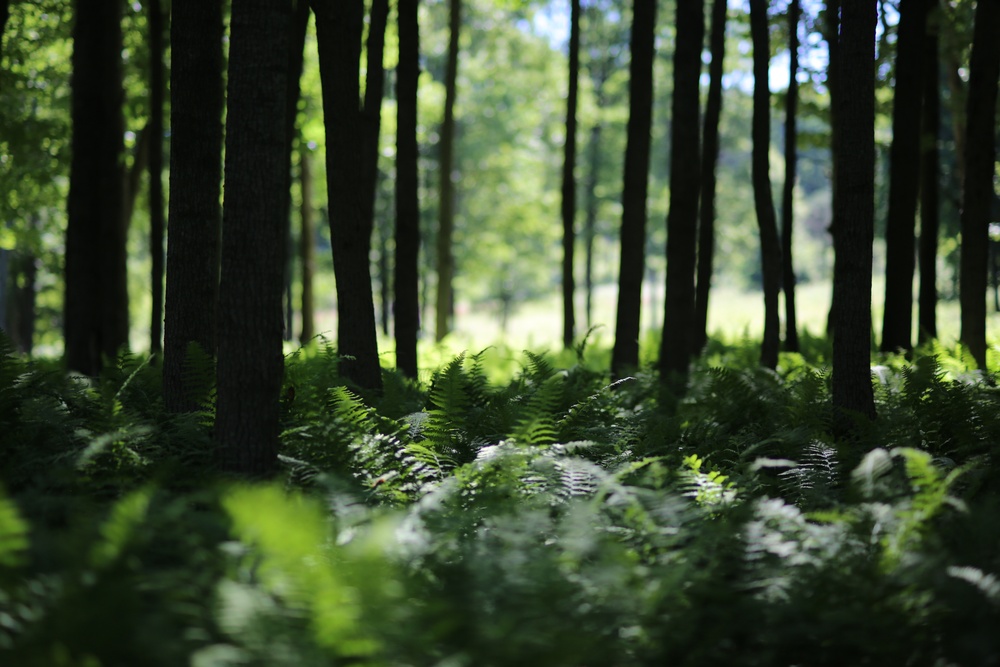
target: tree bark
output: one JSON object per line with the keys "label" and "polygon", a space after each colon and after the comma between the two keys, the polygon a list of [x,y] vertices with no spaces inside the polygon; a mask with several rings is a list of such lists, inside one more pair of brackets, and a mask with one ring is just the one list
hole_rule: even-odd
{"label": "tree bark", "polygon": [[166,275],[163,382],[165,407],[172,412],[196,411],[201,407],[189,394],[185,379],[186,358],[192,343],[213,357],[216,350],[216,339],[222,209],[220,203],[222,169],[224,89],[223,78],[223,38],[224,32],[222,0],[172,0],[171,34],[171,123],[169,222]]}
{"label": "tree bark", "polygon": [[634,0],[630,47],[631,57],[629,75],[629,114],[623,183],[619,283],[615,339],[612,355],[611,374],[617,378],[639,366],[639,335],[642,283],[645,263],[646,223],[646,205],[650,156],[652,106],[653,96],[653,64],[655,49],[656,0]]}
{"label": "tree bark", "polygon": [[699,197],[700,191],[700,153],[699,130],[701,57],[704,28],[704,0],[688,0],[677,4],[676,24],[677,36],[674,63],[674,87],[672,104],[670,172],[670,200],[667,221],[667,270],[664,303],[664,323],[659,362],[661,377],[679,391],[686,382],[694,342],[695,272]]}
{"label": "tree bark", "polygon": [[695,337],[692,352],[697,355],[701,353],[707,341],[708,308],[714,260],[716,172],[719,150],[719,123],[722,107],[722,81],[725,52],[726,0],[713,0],[710,45],[711,57],[709,86],[703,123],[703,157],[701,165],[701,179],[695,303]]}
{"label": "tree bark", "polygon": [[566,119],[566,133],[563,172],[562,173],[562,195],[561,210],[563,226],[563,261],[562,270],[563,308],[563,344],[566,349],[572,347],[575,333],[575,317],[574,298],[575,294],[574,261],[576,238],[575,226],[576,206],[576,189],[575,172],[576,158],[577,108],[579,73],[580,27],[580,0],[570,0],[569,76]]}
{"label": "tree bark", "polygon": [[123,150],[123,97],[121,58],[122,40],[120,3],[116,0],[76,0],[73,37],[71,114],[73,125],[71,170],[66,239],[64,320],[66,363],[69,369],[93,376],[101,370],[102,358],[114,359],[120,349],[128,343],[128,305],[124,224],[122,206],[122,174],[120,163]]}
{"label": "tree bark", "polygon": [[961,342],[967,346],[981,369],[987,369],[986,344],[986,295],[988,276],[989,223],[992,203],[995,196],[993,184],[995,169],[996,131],[996,110],[1000,61],[1000,3],[996,0],[981,0],[977,3],[971,57],[966,120],[966,157],[962,207],[960,216],[962,240],[961,248],[960,291],[961,313]]}
{"label": "tree bark", "polygon": [[311,151],[304,141],[299,142],[299,174],[301,195],[299,248],[301,272],[301,326],[300,341],[303,346],[315,337],[314,285],[315,261],[315,229],[312,205],[313,190],[311,165],[312,157]]}
{"label": "tree bark", "polygon": [[439,152],[439,209],[438,232],[436,243],[436,270],[437,274],[435,339],[439,342],[451,331],[454,298],[453,286],[454,264],[452,241],[454,222],[454,203],[455,195],[453,178],[455,126],[454,108],[457,90],[457,75],[460,27],[461,23],[461,0],[449,0],[449,36],[445,80],[446,93],[444,115],[440,131]]}
{"label": "tree bark", "polygon": [[419,0],[398,0],[399,64],[397,70],[397,93],[396,210],[394,278],[394,330],[396,349],[396,366],[407,377],[416,378],[418,370],[417,339],[419,328],[419,250],[420,246],[419,155],[417,138],[419,61]]}
{"label": "tree bark", "polygon": [[919,189],[921,145],[920,112],[922,93],[921,79],[923,72],[924,41],[928,0],[903,0],[900,4],[894,94],[892,142],[890,152],[890,175],[888,209],[886,224],[886,247],[885,294],[881,349],[885,352],[901,351],[908,353],[912,351],[913,284],[915,265],[915,221]]}
{"label": "tree bark", "polygon": [[271,476],[276,468],[279,427],[279,396],[283,378],[282,329],[282,289],[287,235],[286,180],[286,98],[290,5],[269,0],[235,0],[232,6],[225,165],[224,232],[222,246],[215,434],[220,468],[225,472],[255,477]]}
{"label": "tree bark", "polygon": [[150,116],[148,130],[150,134],[149,167],[150,183],[149,187],[151,278],[152,302],[150,332],[150,353],[158,357],[162,354],[164,282],[165,259],[164,252],[165,227],[163,193],[163,150],[164,132],[163,123],[165,87],[164,82],[164,16],[160,0],[150,0],[148,8],[149,16],[150,64]]}
{"label": "tree bark", "polygon": [[932,28],[928,22],[928,31],[924,42],[923,107],[922,122],[921,159],[919,264],[918,341],[922,343],[937,337],[936,319],[937,291],[936,285],[937,275],[936,268],[940,222],[939,201],[940,179],[940,161],[938,144],[941,121],[940,102],[940,72],[939,43],[936,24]]}
{"label": "tree bark", "polygon": [[872,247],[874,222],[874,73],[876,10],[876,0],[858,0],[843,4],[836,78],[838,88],[835,103],[837,165],[834,210],[836,229],[834,236],[835,264],[834,273],[832,382],[833,386],[834,430],[838,437],[845,438],[856,432],[858,419],[874,419],[876,415],[870,369],[871,295]]}
{"label": "tree bark", "polygon": [[789,50],[790,55],[789,68],[789,83],[786,96],[784,146],[785,168],[782,199],[782,247],[781,251],[782,267],[782,287],[785,297],[785,350],[792,352],[799,352],[795,293],[796,279],[793,258],[794,194],[796,178],[797,152],[798,56],[799,41],[798,32],[801,11],[799,0],[790,0],[788,8]]}
{"label": "tree bark", "polygon": [[[839,88],[837,82],[839,74],[840,34],[840,14],[841,0],[826,0],[823,15],[823,36],[828,48],[828,63],[826,73],[826,86],[829,92],[830,162],[831,219],[828,229],[831,237],[835,237],[836,223],[836,208],[838,172],[838,141],[839,125],[837,117]],[[826,326],[827,336],[833,336],[833,300],[831,294],[831,304]]]}

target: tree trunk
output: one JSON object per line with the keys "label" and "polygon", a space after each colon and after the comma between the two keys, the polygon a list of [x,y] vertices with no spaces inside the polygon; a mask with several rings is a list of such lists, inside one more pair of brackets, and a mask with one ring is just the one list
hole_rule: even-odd
{"label": "tree trunk", "polygon": [[703,154],[701,166],[700,207],[700,220],[698,236],[694,342],[692,352],[696,355],[701,353],[707,341],[708,307],[714,260],[716,172],[719,150],[719,123],[722,107],[722,81],[725,52],[726,0],[713,0],[710,43],[711,59],[709,70],[710,77],[703,128]]}
{"label": "tree trunk", "polygon": [[886,249],[885,294],[881,349],[885,352],[902,351],[908,353],[912,351],[913,284],[915,264],[915,223],[920,173],[920,112],[922,92],[921,79],[923,72],[924,41],[928,0],[904,0],[900,3],[894,95],[892,142],[890,152],[890,176],[888,210],[886,224]]}
{"label": "tree trunk", "polygon": [[937,337],[936,320],[937,291],[936,286],[937,275],[936,268],[940,222],[939,211],[940,163],[938,144],[941,121],[940,104],[940,64],[937,26],[929,29],[924,42],[923,106],[920,198],[919,287],[918,341],[922,343]]}
{"label": "tree trunk", "polygon": [[93,376],[101,370],[102,358],[114,359],[120,348],[128,344],[128,306],[124,223],[122,207],[122,174],[120,164],[123,149],[122,80],[121,56],[122,40],[120,3],[116,0],[76,1],[75,20],[73,31],[72,118],[73,126],[66,240],[64,314],[66,363],[69,369]]}
{"label": "tree trunk", "polygon": [[699,129],[701,57],[704,28],[704,0],[688,0],[677,4],[676,24],[677,36],[674,63],[674,87],[672,103],[669,212],[667,218],[667,270],[664,303],[664,323],[659,362],[662,378],[679,390],[684,386],[693,349],[695,325],[695,274],[699,196],[700,192],[700,162]]}
{"label": "tree trunk", "polygon": [[798,32],[801,10],[798,0],[790,0],[788,11],[789,47],[790,58],[789,67],[789,83],[786,98],[784,145],[785,167],[782,202],[782,248],[781,252],[782,264],[782,286],[785,296],[785,349],[791,352],[799,352],[795,293],[796,279],[793,260],[794,193],[796,178],[797,152],[798,52],[799,43]]}
{"label": "tree trunk", "polygon": [[763,339],[760,359],[761,365],[774,370],[777,365],[780,342],[779,294],[781,289],[781,256],[769,173],[770,125],[770,95],[768,77],[770,54],[766,0],[750,0],[754,79],[752,137],[752,176],[756,216],[760,233],[760,242],[765,310]]}
{"label": "tree trunk", "polygon": [[988,231],[992,203],[995,196],[993,184],[995,170],[996,110],[1000,62],[1000,3],[995,0],[981,0],[977,4],[971,57],[966,122],[966,149],[965,180],[961,213],[961,271],[960,275],[961,341],[967,346],[981,369],[987,369],[986,318],[987,263],[989,241]]}
{"label": "tree trunk", "polygon": [[150,117],[148,126],[150,147],[149,152],[149,174],[150,238],[152,303],[150,333],[150,353],[157,357],[162,354],[164,279],[164,238],[165,230],[162,176],[163,172],[163,149],[164,133],[163,122],[165,89],[164,80],[164,16],[160,0],[150,0],[148,8],[149,15],[150,63]]}
{"label": "tree trunk", "polygon": [[455,124],[454,106],[456,97],[459,38],[461,22],[461,0],[449,0],[450,13],[449,24],[449,39],[445,79],[445,89],[446,93],[444,115],[440,131],[439,150],[439,209],[438,232],[436,243],[436,265],[437,274],[435,339],[439,342],[451,331],[454,296],[453,290],[454,262],[452,243],[454,220],[454,202],[455,196],[453,179]]}
{"label": "tree trunk", "polygon": [[877,10],[875,0],[858,0],[843,4],[836,80],[838,88],[835,103],[837,165],[834,210],[836,229],[834,236],[835,264],[834,273],[832,382],[835,417],[834,430],[838,437],[847,437],[856,431],[858,418],[875,419],[875,411],[870,365],[872,243],[874,222],[874,48]]}
{"label": "tree trunk", "polygon": [[201,407],[189,394],[185,379],[189,346],[194,344],[210,355],[215,355],[222,209],[220,203],[222,169],[224,89],[223,78],[223,37],[224,33],[222,0],[172,0],[171,34],[171,122],[169,225],[167,251],[163,378],[165,407],[172,412],[194,411]]}
{"label": "tree trunk", "polygon": [[419,307],[419,258],[420,236],[419,175],[419,153],[417,140],[419,60],[419,0],[399,0],[398,6],[399,64],[397,68],[397,93],[396,210],[394,278],[394,330],[396,349],[396,366],[407,377],[416,378],[418,370],[417,347],[420,314]]}
{"label": "tree trunk", "polygon": [[563,343],[565,348],[572,348],[575,332],[575,317],[574,298],[575,294],[574,261],[576,239],[575,226],[576,204],[576,183],[575,179],[578,82],[579,78],[580,12],[580,0],[570,0],[569,78],[567,102],[565,151],[562,178],[562,198],[561,209],[563,225],[563,263],[562,270],[563,308]]}
{"label": "tree trunk", "polygon": [[621,253],[615,339],[612,355],[611,373],[613,377],[620,377],[638,366],[641,292],[645,261],[646,225],[646,207],[650,153],[650,136],[653,94],[653,65],[655,49],[656,0],[634,0],[630,52],[629,114],[622,197]]}
{"label": "tree trunk", "polygon": [[[840,46],[840,14],[841,0],[826,0],[823,15],[823,36],[828,48],[828,63],[826,73],[826,86],[829,92],[830,162],[831,220],[828,229],[831,237],[835,237],[836,221],[836,209],[838,174],[838,141],[839,125],[837,117],[839,88],[837,84],[840,66],[839,62]],[[833,336],[833,299],[832,299],[826,326],[827,336]]]}
{"label": "tree trunk", "polygon": [[222,247],[215,434],[220,468],[225,472],[256,477],[272,475],[276,467],[279,429],[279,398],[283,375],[282,334],[282,290],[287,232],[287,212],[285,195],[287,159],[285,127],[290,5],[269,0],[235,0],[232,6],[225,165],[224,231]]}
{"label": "tree trunk", "polygon": [[[338,350],[341,357],[341,373],[360,388],[380,392],[382,383],[378,353],[373,293],[369,257],[372,229],[371,211],[373,191],[368,178],[372,157],[368,152],[377,150],[377,143],[372,141],[371,118],[365,118],[360,99],[359,74],[364,5],[361,0],[331,3],[314,0],[325,123],[328,146],[326,154],[332,249],[338,304]],[[381,63],[380,54],[375,62]]]}
{"label": "tree trunk", "polygon": [[312,205],[313,190],[311,165],[312,159],[311,150],[301,139],[299,145],[300,189],[301,193],[299,250],[301,270],[301,327],[300,342],[304,345],[311,341],[315,335],[314,287],[315,257],[315,229]]}

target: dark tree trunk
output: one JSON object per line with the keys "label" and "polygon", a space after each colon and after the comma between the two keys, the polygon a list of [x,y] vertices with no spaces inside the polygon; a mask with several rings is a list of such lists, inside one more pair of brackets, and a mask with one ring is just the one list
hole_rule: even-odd
{"label": "dark tree trunk", "polygon": [[630,52],[629,114],[622,195],[621,253],[615,339],[612,355],[611,373],[616,378],[638,367],[641,292],[645,261],[646,227],[646,206],[650,155],[652,103],[653,99],[653,64],[655,49],[656,0],[634,0]]}
{"label": "dark tree trunk", "polygon": [[359,72],[364,3],[360,0],[332,3],[313,1],[313,8],[317,22],[317,38],[323,93],[324,120],[328,144],[326,155],[332,248],[338,303],[338,346],[342,374],[359,387],[367,390],[380,391],[382,384],[377,345],[375,314],[369,257],[372,229],[371,213],[373,189],[368,178],[372,157],[368,153],[378,149],[371,137],[371,119],[365,117],[360,100]]}
{"label": "dark tree trunk", "polygon": [[223,80],[223,38],[224,32],[222,0],[172,0],[171,30],[171,123],[169,222],[166,280],[163,383],[165,407],[172,412],[194,411],[202,407],[189,396],[185,381],[186,360],[189,348],[193,343],[210,355],[215,355],[222,209],[220,203],[222,169],[224,88]]}
{"label": "dark tree trunk", "polygon": [[122,206],[122,174],[120,163],[123,149],[122,80],[121,56],[122,40],[120,3],[116,0],[78,0],[75,4],[75,21],[73,31],[72,117],[73,127],[68,218],[66,238],[64,320],[67,367],[93,377],[100,371],[103,357],[112,359],[128,341],[128,307],[124,225]]}
{"label": "dark tree trunk", "polygon": [[701,167],[700,211],[695,302],[695,322],[693,354],[700,354],[707,341],[708,308],[714,260],[716,172],[719,150],[719,123],[722,107],[722,81],[725,52],[726,0],[713,0],[710,45],[711,57],[709,86],[703,123],[703,153]]}
{"label": "dark tree trunk", "polygon": [[2,50],[3,38],[10,15],[10,0],[0,0],[0,57],[2,57]]}
{"label": "dark tree trunk", "polygon": [[782,286],[785,296],[785,349],[791,352],[799,352],[795,293],[796,279],[793,260],[794,193],[796,178],[797,152],[798,52],[799,43],[798,34],[800,12],[799,0],[790,0],[788,9],[789,49],[790,56],[789,69],[789,84],[786,97],[784,147],[785,167],[782,202],[782,248],[781,252],[782,264]]}
{"label": "dark tree trunk", "polygon": [[[840,14],[841,0],[826,0],[823,15],[823,35],[828,47],[828,62],[826,74],[826,86],[829,92],[830,159],[831,220],[828,230],[831,236],[835,236],[836,222],[836,207],[834,203],[838,197],[836,191],[838,180],[838,153],[837,149],[839,126],[837,117],[839,88],[837,82],[839,74],[840,34]],[[831,302],[826,328],[827,335],[833,335],[833,307]]]}
{"label": "dark tree trunk", "polygon": [[164,252],[164,239],[165,231],[163,189],[163,150],[164,132],[163,123],[165,87],[164,80],[164,16],[160,0],[151,0],[148,7],[149,15],[150,67],[150,117],[148,127],[149,137],[149,172],[150,240],[152,305],[150,333],[150,353],[157,356],[162,355],[164,280],[165,259]]}
{"label": "dark tree trunk", "polygon": [[269,0],[235,0],[232,6],[225,165],[225,188],[220,296],[215,434],[220,468],[226,472],[256,477],[272,475],[276,467],[279,429],[279,398],[283,375],[282,334],[282,290],[287,234],[286,181],[287,157],[285,124],[290,5]]}
{"label": "dark tree trunk", "polygon": [[391,314],[392,288],[390,275],[391,271],[389,253],[388,240],[392,230],[392,223],[388,215],[381,217],[377,225],[378,242],[377,255],[377,268],[380,297],[379,302],[380,314],[379,321],[383,335],[389,337],[391,328]]}
{"label": "dark tree trunk", "polygon": [[396,366],[407,377],[416,378],[418,370],[417,349],[417,337],[419,329],[419,272],[420,222],[417,126],[417,96],[419,73],[419,23],[418,16],[419,0],[398,0],[399,63],[397,70],[397,93],[396,210],[394,278],[394,330],[396,349]]}
{"label": "dark tree trunk", "polygon": [[315,337],[314,327],[315,317],[314,304],[315,242],[316,232],[313,217],[312,201],[313,191],[311,163],[312,157],[309,147],[301,140],[299,146],[299,173],[301,197],[299,250],[301,271],[301,327],[300,342],[305,345]]}
{"label": "dark tree trunk", "polygon": [[769,173],[770,125],[770,94],[768,80],[770,54],[766,0],[751,0],[750,4],[753,47],[753,61],[754,79],[752,135],[752,176],[756,216],[759,228],[765,311],[763,337],[760,360],[762,366],[773,369],[777,366],[780,341],[779,295],[781,288],[781,256]]}
{"label": "dark tree trunk", "polygon": [[374,211],[379,179],[378,160],[381,123],[381,110],[385,89],[384,48],[389,9],[388,0],[372,0],[366,49],[366,84],[361,116],[363,132],[364,149],[361,155],[361,162],[363,173],[362,191],[366,196],[362,203],[364,205],[363,214],[369,225],[369,239],[374,225]]}
{"label": "dark tree trunk", "polygon": [[923,58],[928,0],[904,0],[900,3],[894,95],[892,142],[890,152],[890,176],[886,234],[885,296],[881,348],[883,352],[903,351],[907,353],[912,351],[913,284],[915,264],[915,223],[920,177],[920,112],[922,93]]}
{"label": "dark tree trunk", "polygon": [[980,0],[977,4],[971,57],[966,122],[966,157],[961,220],[961,250],[960,297],[961,307],[961,342],[967,346],[981,368],[986,370],[986,295],[988,276],[989,225],[992,202],[995,197],[994,186],[996,139],[996,110],[1000,59],[1000,2],[993,0]]}
{"label": "dark tree trunk", "polygon": [[940,104],[940,60],[938,52],[939,44],[936,26],[928,31],[924,44],[923,109],[922,153],[921,158],[919,264],[919,315],[918,340],[922,343],[937,337],[936,319],[937,291],[936,285],[937,275],[936,268],[940,222],[939,215],[940,163],[938,144],[941,121]]}
{"label": "dark tree trunk", "polygon": [[566,348],[572,347],[575,333],[575,310],[574,306],[575,286],[574,274],[576,197],[575,167],[576,163],[577,107],[579,70],[580,20],[580,0],[570,0],[571,8],[569,50],[569,78],[567,104],[565,150],[562,177],[562,195],[561,210],[563,225],[563,261],[562,270],[563,308],[563,343]]}
{"label": "dark tree trunk", "polygon": [[874,222],[874,60],[875,30],[877,13],[875,0],[856,0],[844,4],[837,61],[836,132],[837,165],[834,210],[836,229],[834,236],[835,264],[834,272],[832,381],[835,416],[834,430],[838,437],[846,437],[855,432],[858,418],[875,419],[875,411],[870,365],[872,243]]}
{"label": "dark tree trunk", "polygon": [[[600,169],[600,146],[602,131],[602,123],[599,119],[590,130],[588,150],[588,174],[585,186],[586,192],[586,203],[583,233],[584,257],[585,318],[589,330],[593,325],[593,292],[594,288],[593,267],[594,241],[596,234],[597,211],[598,207],[597,186]],[[599,101],[598,109],[602,108]],[[595,92],[600,100],[599,93]]]}
{"label": "dark tree trunk", "polygon": [[439,208],[438,231],[436,242],[436,270],[437,274],[435,338],[439,343],[451,330],[454,295],[453,289],[454,263],[452,241],[454,222],[454,201],[455,197],[453,177],[455,125],[454,108],[457,90],[457,76],[459,41],[461,22],[461,0],[449,0],[450,13],[449,24],[449,36],[445,80],[446,95],[443,121],[441,126],[439,145]]}
{"label": "dark tree trunk", "polygon": [[700,109],[699,88],[704,27],[704,0],[689,0],[677,3],[676,27],[677,35],[674,63],[674,86],[672,103],[669,212],[667,218],[667,270],[664,303],[664,322],[659,363],[662,378],[679,390],[684,386],[692,353],[695,333],[695,275],[700,177],[699,113]]}

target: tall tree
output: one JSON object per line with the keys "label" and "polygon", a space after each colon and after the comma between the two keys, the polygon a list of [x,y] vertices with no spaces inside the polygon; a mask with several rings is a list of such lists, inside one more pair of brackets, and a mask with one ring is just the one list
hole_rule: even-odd
{"label": "tall tree", "polygon": [[892,142],[890,152],[890,174],[886,236],[885,298],[881,350],[887,352],[898,350],[912,351],[913,282],[915,265],[915,222],[920,178],[922,74],[928,0],[901,0],[899,7],[899,17],[894,93]]}
{"label": "tall tree", "polygon": [[770,51],[766,0],[750,0],[750,15],[753,49],[754,90],[753,97],[752,146],[752,174],[755,208],[760,236],[761,261],[765,307],[764,329],[760,360],[763,366],[773,369],[777,366],[780,341],[779,295],[781,287],[781,260],[769,171],[770,129],[770,108],[769,71]]}
{"label": "tall tree", "polygon": [[95,376],[100,370],[103,357],[113,358],[128,341],[129,326],[124,223],[122,207],[122,173],[120,165],[123,149],[123,115],[121,4],[116,0],[76,0],[73,33],[71,117],[73,128],[66,240],[64,317],[66,362],[69,369]]}
{"label": "tall tree", "polygon": [[615,338],[612,354],[611,373],[617,378],[639,364],[639,333],[642,283],[645,263],[646,223],[646,207],[650,154],[653,89],[653,64],[655,49],[656,0],[634,0],[630,49],[629,113],[623,183],[619,281]]}
{"label": "tall tree", "polygon": [[301,198],[300,209],[300,219],[299,254],[301,270],[301,323],[300,342],[304,345],[313,339],[315,324],[314,294],[315,254],[315,231],[312,205],[313,189],[311,164],[313,155],[307,144],[300,139],[299,148],[299,177]]}
{"label": "tall tree", "polygon": [[674,58],[670,167],[670,199],[667,220],[667,271],[664,304],[664,324],[659,363],[661,375],[677,387],[682,386],[687,376],[694,343],[695,271],[699,196],[700,190],[700,149],[699,134],[701,57],[704,28],[704,0],[688,0],[676,4],[676,48]]}
{"label": "tall tree", "polygon": [[290,4],[271,0],[233,0],[231,14],[223,217],[217,379],[217,404],[215,428],[221,470],[251,476],[267,476],[276,469],[279,428],[279,397],[283,376],[282,333],[282,297],[287,215],[285,196],[287,160],[285,126]]}
{"label": "tall tree", "polygon": [[[829,93],[829,101],[830,179],[831,202],[835,203],[837,198],[836,190],[838,181],[838,141],[839,123],[837,118],[839,89],[838,80],[840,68],[840,16],[841,0],[825,0],[822,15],[822,28],[823,38],[827,45],[828,57],[825,83]],[[831,236],[835,236],[836,224],[836,206],[831,204],[831,220],[828,229]],[[828,336],[833,333],[833,308],[832,299],[826,329]]]}
{"label": "tall tree", "polygon": [[703,152],[701,166],[700,202],[695,307],[695,338],[692,350],[694,354],[699,354],[707,342],[707,329],[708,307],[714,260],[716,169],[719,151],[719,123],[722,107],[722,82],[725,51],[725,36],[727,0],[714,0],[711,17],[709,83],[703,127]]}
{"label": "tall tree", "polygon": [[417,126],[419,65],[419,0],[399,0],[397,9],[399,44],[399,63],[396,74],[397,96],[396,204],[394,302],[396,357],[397,368],[408,377],[415,378],[418,370],[417,355],[417,336],[419,329],[419,270],[420,222]]}
{"label": "tall tree", "polygon": [[455,195],[453,178],[455,125],[454,109],[457,90],[457,77],[459,42],[461,23],[461,0],[449,0],[449,37],[445,77],[445,103],[444,114],[439,136],[439,199],[438,230],[436,246],[436,266],[437,280],[435,314],[435,339],[440,342],[450,332],[454,301],[453,281],[454,273],[454,261],[452,243],[454,223],[454,203]]}
{"label": "tall tree", "polygon": [[162,351],[164,280],[164,235],[165,231],[163,189],[163,124],[165,87],[164,82],[164,15],[160,0],[151,0],[148,7],[149,16],[148,23],[150,52],[150,115],[148,130],[150,135],[149,166],[150,183],[149,188],[152,308],[150,334],[150,352],[158,356]]}
{"label": "tall tree", "polygon": [[874,219],[874,99],[875,30],[877,17],[876,0],[853,0],[843,3],[836,68],[837,94],[834,100],[836,131],[836,176],[834,208],[835,231],[834,236],[835,265],[832,321],[833,329],[833,405],[835,412],[835,431],[841,438],[855,431],[857,417],[875,419],[875,410],[870,365],[872,250]]}
{"label": "tall tree", "polygon": [[170,75],[171,105],[169,228],[167,245],[163,383],[165,406],[172,412],[192,411],[200,408],[188,394],[184,378],[188,349],[193,343],[210,355],[215,355],[222,209],[220,203],[222,169],[224,88],[223,67],[223,0],[172,0],[170,35],[172,49]]}
{"label": "tall tree", "polygon": [[995,197],[994,186],[996,143],[996,111],[1000,60],[1000,0],[980,0],[976,7],[969,80],[966,120],[966,147],[965,178],[960,218],[962,235],[960,281],[961,323],[961,341],[967,346],[981,368],[986,370],[986,301],[989,236],[988,231],[992,203]]}
{"label": "tall tree", "polygon": [[940,65],[938,32],[939,10],[932,9],[928,16],[928,29],[924,45],[923,104],[921,148],[919,265],[918,341],[923,342],[936,338],[937,273],[936,268],[938,249],[939,220],[940,162],[938,145],[941,122],[940,99]]}
{"label": "tall tree", "polygon": [[[382,385],[369,258],[372,229],[371,213],[374,181],[371,177],[371,151],[377,150],[377,142],[373,142],[371,114],[379,114],[379,109],[367,109],[370,97],[361,102],[359,81],[361,42],[364,19],[364,1],[334,2],[312,1],[317,24],[317,36],[327,143],[326,161],[333,260],[337,286],[338,310],[338,346],[343,374],[361,388],[380,392]],[[369,67],[381,65],[381,47],[372,42],[379,30],[373,23],[369,38]],[[373,83],[370,77],[366,87],[371,88]]]}
{"label": "tall tree", "polygon": [[790,0],[787,11],[787,18],[789,34],[789,83],[786,96],[784,138],[785,169],[782,198],[781,234],[782,286],[785,297],[785,349],[794,352],[799,350],[798,332],[795,293],[796,279],[793,260],[794,196],[796,177],[797,152],[798,56],[799,41],[798,33],[801,10],[799,0]]}
{"label": "tall tree", "polygon": [[562,179],[562,193],[561,210],[563,225],[563,253],[562,276],[563,304],[563,344],[567,349],[573,345],[575,322],[574,298],[575,294],[574,261],[576,238],[575,226],[576,208],[576,189],[575,170],[576,160],[577,106],[579,75],[580,27],[580,0],[570,0],[569,76],[566,117],[566,133]]}

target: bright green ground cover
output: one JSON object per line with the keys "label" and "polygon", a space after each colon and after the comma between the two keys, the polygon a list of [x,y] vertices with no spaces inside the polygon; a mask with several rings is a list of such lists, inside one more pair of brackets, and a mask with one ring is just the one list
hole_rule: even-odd
{"label": "bright green ground cover", "polygon": [[778,373],[758,369],[756,345],[713,343],[693,375],[688,395],[679,403],[663,393],[649,373],[610,387],[604,372],[607,351],[596,346],[577,357],[519,354],[511,375],[511,353],[503,349],[448,359],[426,383],[415,384],[388,373],[383,397],[358,396],[338,380],[335,350],[324,346],[300,350],[287,358],[280,479],[248,485],[215,478],[210,471],[211,365],[194,362],[189,380],[205,399],[205,413],[180,417],[164,414],[156,368],[126,356],[97,383],[66,378],[51,364],[18,360],[0,346],[0,665],[425,665],[444,666],[729,665],[986,665],[1000,662],[1000,518],[994,450],[1000,438],[1000,398],[992,377],[976,373],[954,349],[925,349],[911,365],[894,357],[873,368],[880,417],[849,444],[831,440],[826,341],[807,337],[804,355],[783,355]]}

